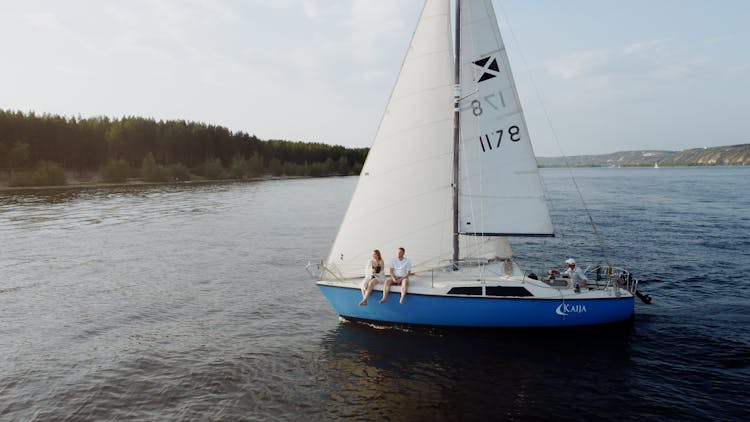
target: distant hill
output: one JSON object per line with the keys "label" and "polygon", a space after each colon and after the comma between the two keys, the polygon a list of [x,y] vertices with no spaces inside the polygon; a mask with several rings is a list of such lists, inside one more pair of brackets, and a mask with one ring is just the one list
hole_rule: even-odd
{"label": "distant hill", "polygon": [[704,166],[727,165],[750,165],[750,144],[694,149],[679,151],[648,150],[638,151],[628,151],[599,155],[585,155],[565,157],[536,157],[539,167],[562,167],[566,166],[577,167],[613,167],[654,166],[655,162],[660,166]]}

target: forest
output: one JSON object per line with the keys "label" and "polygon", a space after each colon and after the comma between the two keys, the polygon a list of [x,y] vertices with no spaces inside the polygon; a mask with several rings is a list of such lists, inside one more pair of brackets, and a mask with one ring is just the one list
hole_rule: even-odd
{"label": "forest", "polygon": [[260,177],[265,175],[317,177],[335,175],[359,174],[367,154],[368,148],[346,148],[342,146],[281,140],[262,140],[243,132],[233,132],[225,127],[181,120],[157,120],[139,117],[110,118],[106,117],[81,118],[0,110],[0,178],[4,172],[9,186],[64,185],[70,173],[79,178],[92,178],[106,182],[122,182],[131,178],[139,178],[148,182],[206,179],[236,179]]}

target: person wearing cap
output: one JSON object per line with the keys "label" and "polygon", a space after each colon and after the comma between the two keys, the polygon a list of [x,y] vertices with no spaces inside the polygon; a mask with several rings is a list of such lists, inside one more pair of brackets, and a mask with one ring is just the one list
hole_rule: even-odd
{"label": "person wearing cap", "polygon": [[573,284],[575,291],[579,292],[581,288],[586,288],[587,284],[587,280],[584,272],[580,268],[576,268],[576,264],[573,258],[566,259],[567,269],[561,273],[561,272],[555,269],[552,269],[547,272],[551,275],[556,274],[562,274],[569,277]]}

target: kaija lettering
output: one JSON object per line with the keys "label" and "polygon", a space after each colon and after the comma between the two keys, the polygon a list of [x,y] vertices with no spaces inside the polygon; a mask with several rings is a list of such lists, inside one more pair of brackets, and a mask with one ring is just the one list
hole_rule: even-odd
{"label": "kaija lettering", "polygon": [[565,303],[561,303],[556,309],[556,313],[559,315],[564,316],[568,315],[570,313],[584,313],[587,311],[585,305],[579,304],[575,304],[573,305]]}

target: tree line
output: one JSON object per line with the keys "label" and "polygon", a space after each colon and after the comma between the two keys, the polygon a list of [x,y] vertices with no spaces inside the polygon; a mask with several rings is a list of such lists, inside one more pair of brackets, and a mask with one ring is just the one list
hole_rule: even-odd
{"label": "tree line", "polygon": [[368,148],[346,148],[342,146],[281,140],[262,140],[243,132],[233,132],[225,127],[181,120],[159,120],[137,117],[124,117],[120,119],[105,117],[81,118],[0,110],[0,167],[8,169],[11,185],[56,184],[61,183],[46,183],[60,178],[54,174],[69,171],[78,173],[97,172],[104,181],[120,181],[132,177],[141,177],[147,181],[188,180],[197,177],[214,179],[256,177],[268,174],[276,176],[320,176],[358,174],[368,152]]}

